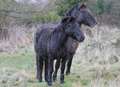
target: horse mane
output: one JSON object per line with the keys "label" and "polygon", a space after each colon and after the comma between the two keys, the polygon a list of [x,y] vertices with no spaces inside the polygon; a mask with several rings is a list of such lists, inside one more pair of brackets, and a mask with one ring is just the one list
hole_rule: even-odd
{"label": "horse mane", "polygon": [[73,10],[78,9],[79,4],[77,4],[73,6],[70,10],[65,13],[65,16],[71,16],[72,15],[72,11],[75,11]]}

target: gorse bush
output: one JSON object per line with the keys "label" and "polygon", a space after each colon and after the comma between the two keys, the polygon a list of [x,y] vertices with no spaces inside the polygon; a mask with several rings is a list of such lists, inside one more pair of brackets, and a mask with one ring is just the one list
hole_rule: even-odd
{"label": "gorse bush", "polygon": [[93,9],[91,10],[94,10],[95,13],[100,15],[104,13],[109,13],[111,10],[112,6],[112,2],[111,1],[107,1],[107,2],[104,0],[97,0],[95,5],[93,5]]}
{"label": "gorse bush", "polygon": [[59,17],[55,11],[50,11],[52,12],[49,12],[45,14],[39,14],[33,15],[32,20],[34,22],[40,22],[44,23],[51,22],[56,22],[60,19],[60,15]]}
{"label": "gorse bush", "polygon": [[97,0],[96,5],[96,12],[99,14],[105,13],[104,12],[105,7],[104,2],[105,4],[104,0]]}

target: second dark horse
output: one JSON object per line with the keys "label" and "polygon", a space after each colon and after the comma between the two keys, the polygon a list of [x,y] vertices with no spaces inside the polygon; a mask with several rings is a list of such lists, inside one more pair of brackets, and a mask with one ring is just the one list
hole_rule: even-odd
{"label": "second dark horse", "polygon": [[[65,14],[65,16],[70,16],[75,17],[80,27],[81,27],[82,24],[86,25],[90,27],[94,27],[97,23],[95,19],[91,13],[90,11],[85,4],[79,5],[81,4],[78,4],[76,5]],[[74,55],[78,47],[79,43],[79,42],[70,37],[69,37],[65,46],[66,53],[65,51],[66,55],[61,59],[64,59],[64,63],[62,67],[64,66],[65,67],[66,62],[67,62],[67,66],[66,73],[67,75],[70,74],[70,70],[73,58]],[[62,60],[60,59],[58,60],[57,61],[55,65],[55,70],[53,76],[53,80],[55,81],[57,77],[57,72],[60,66],[60,62],[62,62]],[[64,72],[64,70],[64,69],[60,71],[63,72]]]}

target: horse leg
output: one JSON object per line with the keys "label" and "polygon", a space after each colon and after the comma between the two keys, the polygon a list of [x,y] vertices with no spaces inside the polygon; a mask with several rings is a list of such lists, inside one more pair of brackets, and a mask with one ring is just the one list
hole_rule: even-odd
{"label": "horse leg", "polygon": [[53,74],[53,81],[56,81],[57,75],[58,70],[60,66],[60,59],[57,59],[55,66],[55,70]]}
{"label": "horse leg", "polygon": [[48,62],[49,61],[45,60],[45,73],[44,71],[45,74],[44,75],[46,83],[48,80]]}
{"label": "horse leg", "polygon": [[43,64],[43,59],[39,57],[41,56],[37,55],[36,54],[36,59],[37,71],[37,80],[38,78],[39,82],[42,82],[42,76]]}
{"label": "horse leg", "polygon": [[73,53],[71,56],[70,54],[67,62],[67,63],[66,75],[69,75],[70,73],[70,71],[72,63],[73,57]]}
{"label": "horse leg", "polygon": [[63,58],[61,62],[62,62],[61,65],[62,63],[61,67],[61,71],[60,78],[60,82],[61,84],[64,83],[64,73],[66,61],[66,58]]}
{"label": "horse leg", "polygon": [[47,83],[48,81],[48,86],[51,86],[52,84],[52,76],[53,70],[54,60],[50,58],[48,60],[48,72],[47,70],[48,74],[48,76]]}

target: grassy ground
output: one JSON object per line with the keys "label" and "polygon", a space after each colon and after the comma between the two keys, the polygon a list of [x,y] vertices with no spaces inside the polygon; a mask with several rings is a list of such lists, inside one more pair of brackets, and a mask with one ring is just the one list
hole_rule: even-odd
{"label": "grassy ground", "polygon": [[[47,87],[46,83],[45,82],[41,83],[38,82],[35,77],[35,58],[33,52],[21,52],[16,54],[11,54],[3,53],[5,54],[0,54],[0,87]],[[87,80],[81,80],[80,76],[79,75],[71,74],[71,75],[66,77],[65,82],[65,84],[60,86],[59,81],[57,81],[53,84],[54,86],[55,87],[81,87],[81,85],[89,85],[87,84],[91,81]]]}
{"label": "grassy ground", "polygon": [[[22,52],[14,54],[10,54],[4,53],[0,54],[0,87],[47,87],[47,84],[44,82],[40,83],[36,80],[35,75],[35,57],[33,52],[31,51],[26,51]],[[70,76],[66,76],[65,79],[65,84],[61,85],[60,83],[59,85],[59,80],[54,83],[53,86],[54,87],[120,87],[118,86],[117,86],[118,82],[120,82],[119,78],[120,70],[120,66],[119,68],[120,63],[113,64],[109,70],[105,69],[102,70],[100,67],[91,65],[92,64],[84,63],[85,64],[80,63],[80,60],[78,60],[79,51],[75,56],[75,60],[74,60],[72,68],[72,72]],[[112,84],[111,81],[115,83]],[[110,86],[110,84],[113,85],[114,86]],[[77,62],[76,60],[77,58]]]}

